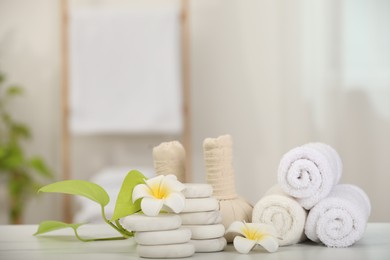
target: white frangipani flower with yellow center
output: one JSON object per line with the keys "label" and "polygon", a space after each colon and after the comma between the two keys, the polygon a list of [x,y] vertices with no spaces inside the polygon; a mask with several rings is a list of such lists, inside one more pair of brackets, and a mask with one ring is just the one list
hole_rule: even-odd
{"label": "white frangipani flower with yellow center", "polygon": [[226,232],[232,232],[240,234],[242,236],[235,236],[233,243],[236,250],[241,253],[249,253],[257,244],[262,246],[266,250],[269,252],[274,252],[278,249],[279,245],[278,241],[276,238],[276,231],[274,227],[270,225],[259,223],[248,223],[240,221],[234,221],[229,227]]}
{"label": "white frangipani flower with yellow center", "polygon": [[153,178],[146,180],[144,184],[140,184],[134,187],[132,197],[133,202],[137,201],[137,200],[142,198],[141,205],[141,209],[145,215],[150,216],[157,216],[162,209],[169,210],[173,211],[174,213],[178,213],[182,211],[185,205],[185,198],[182,192],[185,188],[184,184],[178,181],[175,175],[160,175]]}

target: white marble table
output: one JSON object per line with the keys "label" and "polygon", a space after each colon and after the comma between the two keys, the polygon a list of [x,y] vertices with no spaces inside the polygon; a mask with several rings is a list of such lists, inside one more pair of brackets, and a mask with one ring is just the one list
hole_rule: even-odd
{"label": "white marble table", "polygon": [[[39,259],[73,260],[102,259],[108,260],[123,259],[138,259],[133,239],[114,241],[86,242],[80,242],[75,238],[71,229],[60,230],[36,237],[32,235],[37,229],[37,225],[4,225],[0,227],[0,260],[11,260],[18,259],[22,260]],[[347,260],[370,259],[390,259],[390,223],[369,223],[364,237],[354,245],[348,248],[328,248],[324,246],[308,242],[280,248],[276,253],[269,253],[259,250],[253,251],[247,255],[236,252],[231,244],[224,251],[216,253],[196,253],[193,257],[185,259],[210,259],[239,260],[264,259],[268,260],[277,259],[312,259],[319,260],[324,259],[329,260],[342,259]],[[80,228],[80,236],[89,237],[117,236],[116,231],[107,225],[87,225]]]}

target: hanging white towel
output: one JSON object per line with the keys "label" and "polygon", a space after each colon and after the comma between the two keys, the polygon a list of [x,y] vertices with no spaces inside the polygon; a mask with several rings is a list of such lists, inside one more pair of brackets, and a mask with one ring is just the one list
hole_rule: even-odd
{"label": "hanging white towel", "polygon": [[104,9],[77,9],[70,12],[70,126],[72,132],[78,134],[101,133],[160,133],[175,134],[180,133],[182,128],[181,101],[180,36],[179,6],[175,4],[160,8],[140,7],[128,10]]}
{"label": "hanging white towel", "polygon": [[308,238],[316,242],[321,242],[330,247],[347,247],[352,245],[357,241],[363,237],[367,222],[371,212],[371,206],[370,201],[366,193],[357,186],[348,184],[341,184],[336,186],[329,195],[329,196],[322,200],[309,211],[305,227],[305,232]]}

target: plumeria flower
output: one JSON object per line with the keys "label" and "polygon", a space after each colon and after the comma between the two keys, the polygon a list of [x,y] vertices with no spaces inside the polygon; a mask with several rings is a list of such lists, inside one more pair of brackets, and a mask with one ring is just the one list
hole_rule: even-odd
{"label": "plumeria flower", "polygon": [[239,234],[243,236],[236,236],[233,242],[235,249],[239,252],[244,254],[248,253],[258,244],[260,245],[269,252],[274,252],[278,249],[279,245],[278,241],[276,237],[276,231],[273,226],[261,223],[248,223],[240,221],[234,221],[229,227],[226,232],[233,232]]}
{"label": "plumeria flower", "polygon": [[160,175],[153,178],[146,180],[144,184],[140,184],[134,187],[132,195],[133,204],[137,200],[142,198],[141,205],[141,209],[145,215],[150,216],[157,216],[161,210],[161,209],[170,210],[176,213],[178,213],[182,211],[185,205],[185,198],[182,192],[185,188],[184,184],[178,181],[175,175]]}

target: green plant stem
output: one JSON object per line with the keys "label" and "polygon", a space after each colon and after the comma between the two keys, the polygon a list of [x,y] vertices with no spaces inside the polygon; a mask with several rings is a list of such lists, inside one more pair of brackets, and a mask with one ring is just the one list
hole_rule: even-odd
{"label": "green plant stem", "polygon": [[130,232],[123,228],[120,224],[118,220],[115,221],[116,225],[109,221],[106,216],[105,213],[104,207],[102,205],[101,209],[101,213],[103,218],[105,222],[117,231],[123,236],[121,237],[115,237],[101,238],[97,238],[87,239],[80,237],[77,231],[77,228],[74,228],[73,227],[76,238],[83,242],[101,241],[118,240],[123,240],[133,236],[134,235],[133,232]]}
{"label": "green plant stem", "polygon": [[103,238],[87,239],[80,237],[78,233],[76,228],[74,228],[74,231],[76,238],[83,242],[87,242],[100,241],[119,240],[123,240],[128,238],[125,237],[113,237]]}
{"label": "green plant stem", "polygon": [[133,237],[134,235],[134,233],[129,231],[124,228],[123,227],[120,223],[119,220],[116,220],[115,222],[118,228],[122,230],[122,232],[123,232],[129,237]]}
{"label": "green plant stem", "polygon": [[104,221],[116,230],[121,234],[123,235],[123,239],[126,239],[133,236],[133,233],[126,230],[119,224],[119,221],[116,222],[116,223],[118,226],[115,225],[110,221],[106,218],[105,213],[104,207],[102,205],[101,209],[101,213],[104,220]]}

